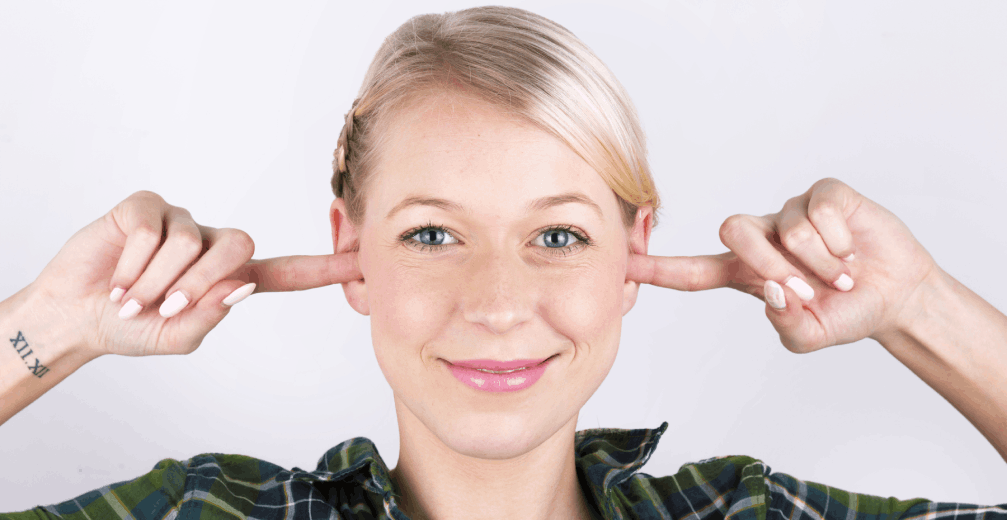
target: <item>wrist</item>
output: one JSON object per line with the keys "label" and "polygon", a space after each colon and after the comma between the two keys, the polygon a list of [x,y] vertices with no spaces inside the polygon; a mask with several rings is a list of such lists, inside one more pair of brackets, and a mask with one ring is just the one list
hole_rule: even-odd
{"label": "wrist", "polygon": [[917,287],[905,301],[904,305],[892,321],[892,325],[869,336],[891,351],[893,346],[911,344],[921,347],[925,347],[925,339],[932,336],[934,326],[945,326],[952,319],[951,312],[958,295],[955,288],[957,281],[935,264],[930,273]]}
{"label": "wrist", "polygon": [[[101,355],[92,351],[80,332],[77,318],[61,308],[51,296],[32,283],[17,293],[0,303],[0,333],[5,338],[13,339],[19,334],[32,339],[29,344],[32,351],[50,367],[70,360],[74,365],[71,371]],[[25,355],[23,348],[20,355]]]}
{"label": "wrist", "polygon": [[884,348],[961,412],[993,445],[1007,461],[1007,393],[1003,381],[1007,366],[1007,316],[943,271],[937,271],[907,300],[906,311],[901,314],[902,321],[889,332],[872,335]]}
{"label": "wrist", "polygon": [[79,328],[74,328],[74,322],[40,291],[30,285],[9,298],[0,302],[0,334],[7,340],[0,347],[0,424],[5,422],[73,372],[97,356],[90,353],[79,337]]}

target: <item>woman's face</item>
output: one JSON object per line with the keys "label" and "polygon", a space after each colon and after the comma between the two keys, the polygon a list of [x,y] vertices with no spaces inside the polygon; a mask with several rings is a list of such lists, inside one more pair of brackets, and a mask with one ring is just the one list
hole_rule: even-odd
{"label": "woman's face", "polygon": [[645,219],[627,229],[615,194],[592,168],[557,138],[483,103],[453,93],[429,96],[399,114],[388,124],[380,162],[366,189],[366,214],[357,228],[333,218],[340,235],[336,249],[346,250],[355,237],[359,240],[359,261],[365,280],[345,285],[348,300],[359,312],[370,315],[373,343],[379,364],[393,390],[400,410],[411,414],[448,447],[459,453],[482,458],[511,458],[533,449],[575,418],[579,410],[604,379],[614,361],[620,337],[621,318],[634,304],[638,285],[624,280],[631,235],[635,249],[645,248]]}

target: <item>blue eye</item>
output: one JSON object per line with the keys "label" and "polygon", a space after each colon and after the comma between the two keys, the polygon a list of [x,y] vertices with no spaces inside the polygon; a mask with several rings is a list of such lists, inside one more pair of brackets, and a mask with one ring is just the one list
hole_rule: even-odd
{"label": "blue eye", "polygon": [[534,243],[548,248],[564,248],[580,241],[574,234],[567,230],[561,229],[551,229],[544,232],[537,237]]}
{"label": "blue eye", "polygon": [[443,229],[429,227],[421,230],[410,237],[414,240],[424,245],[432,246],[436,246],[457,243],[458,241],[452,236],[444,231]]}

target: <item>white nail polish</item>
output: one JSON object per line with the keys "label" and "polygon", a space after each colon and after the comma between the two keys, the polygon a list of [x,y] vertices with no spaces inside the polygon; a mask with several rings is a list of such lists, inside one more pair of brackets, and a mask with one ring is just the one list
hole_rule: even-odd
{"label": "white nail polish", "polygon": [[189,301],[180,291],[176,291],[164,301],[159,310],[162,317],[169,318],[177,314],[183,309],[185,308]]}
{"label": "white nail polish", "polygon": [[780,285],[776,282],[771,280],[767,280],[764,285],[764,294],[768,303],[775,309],[784,309],[786,306],[785,293]]}
{"label": "white nail polish", "polygon": [[852,289],[854,285],[854,283],[851,277],[844,273],[832,284],[837,288],[842,291],[848,291]]}
{"label": "white nail polish", "polygon": [[143,307],[134,299],[130,299],[127,303],[123,305],[118,314],[121,319],[127,320],[132,318],[139,314]]}
{"label": "white nail polish", "polygon": [[243,300],[253,292],[256,286],[256,283],[248,283],[234,291],[223,300],[222,303],[227,306],[231,306]]}
{"label": "white nail polish", "polygon": [[110,301],[115,302],[113,303],[118,303],[121,298],[125,293],[125,289],[119,287],[115,287],[111,292],[110,297]]}
{"label": "white nail polish", "polygon": [[806,301],[812,300],[814,296],[814,291],[811,286],[801,279],[797,277],[790,277],[785,284],[795,292],[801,300]]}
{"label": "white nail polish", "polygon": [[842,258],[845,262],[849,262],[853,261],[855,257],[853,253],[852,253],[846,257]]}

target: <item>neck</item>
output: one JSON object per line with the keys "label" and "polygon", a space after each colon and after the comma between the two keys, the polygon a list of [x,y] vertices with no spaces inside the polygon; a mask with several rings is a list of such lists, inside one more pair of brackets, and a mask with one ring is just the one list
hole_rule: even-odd
{"label": "neck", "polygon": [[513,459],[501,460],[482,459],[460,454],[443,443],[396,398],[396,405],[400,434],[400,451],[398,463],[390,475],[399,494],[398,505],[412,520],[433,519],[443,520],[481,518],[571,519],[588,520],[596,517],[579,485],[576,473],[574,445],[576,416],[542,444]]}

